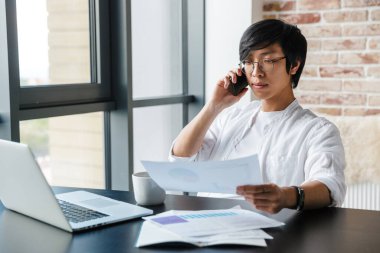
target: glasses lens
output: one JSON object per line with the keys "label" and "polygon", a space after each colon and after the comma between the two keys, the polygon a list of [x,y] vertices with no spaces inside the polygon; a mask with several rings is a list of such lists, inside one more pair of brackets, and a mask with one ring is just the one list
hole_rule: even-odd
{"label": "glasses lens", "polygon": [[253,67],[252,63],[245,61],[242,63],[242,70],[244,74],[248,74],[252,72],[252,65]]}
{"label": "glasses lens", "polygon": [[259,62],[259,66],[262,71],[264,72],[268,72],[272,71],[273,67],[273,62],[268,60],[263,60]]}

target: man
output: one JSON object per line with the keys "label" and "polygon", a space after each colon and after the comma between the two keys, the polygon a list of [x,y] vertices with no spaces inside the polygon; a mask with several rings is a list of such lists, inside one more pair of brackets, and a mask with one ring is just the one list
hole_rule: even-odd
{"label": "man", "polygon": [[[237,192],[258,209],[274,214],[284,208],[293,208],[299,210],[341,205],[344,199],[346,190],[344,175],[345,160],[343,147],[338,129],[330,122],[301,107],[295,98],[293,91],[297,86],[305,63],[307,48],[306,40],[297,27],[273,19],[261,21],[250,26],[242,36],[239,50],[241,63],[239,68],[231,71],[217,83],[211,98],[196,117],[184,128],[174,142],[169,157],[173,161],[186,159],[190,161],[213,160],[224,160],[247,156],[257,152],[264,182],[264,185],[245,185],[237,187]],[[237,76],[245,75],[250,87],[259,101],[254,101],[242,108],[233,105],[248,91],[247,87],[235,97],[228,90],[228,86],[236,84]]]}

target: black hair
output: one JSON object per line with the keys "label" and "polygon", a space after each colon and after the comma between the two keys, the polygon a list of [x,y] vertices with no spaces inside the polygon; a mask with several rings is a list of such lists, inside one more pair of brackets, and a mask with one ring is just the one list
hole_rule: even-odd
{"label": "black hair", "polygon": [[286,58],[286,68],[288,74],[292,65],[295,66],[298,60],[301,63],[296,73],[292,78],[292,87],[296,88],[305,64],[307,49],[307,42],[300,29],[295,26],[276,19],[266,19],[253,24],[246,29],[240,41],[239,49],[240,59],[241,61],[246,60],[252,50],[257,50],[262,49],[276,43],[280,45]]}

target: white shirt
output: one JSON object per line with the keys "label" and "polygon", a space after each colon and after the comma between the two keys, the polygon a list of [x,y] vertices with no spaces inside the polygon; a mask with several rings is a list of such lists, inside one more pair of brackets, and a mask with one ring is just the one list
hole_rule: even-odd
{"label": "white shirt", "polygon": [[[254,101],[241,108],[233,106],[223,111],[214,121],[207,132],[200,150],[194,156],[185,158],[174,156],[170,150],[169,161],[187,160],[191,161],[214,160],[226,160],[249,155],[258,152],[260,167],[264,183],[274,183],[280,186],[302,185],[304,183],[317,180],[326,185],[330,191],[333,201],[332,205],[341,206],[344,200],[346,189],[344,176],[345,158],[343,147],[339,132],[335,125],[324,118],[317,116],[310,111],[302,108],[295,99],[284,111],[267,116],[261,110],[261,102]],[[252,146],[252,153],[247,150]],[[254,136],[259,136],[256,142]]]}
{"label": "white shirt", "polygon": [[247,131],[246,136],[239,142],[230,156],[229,159],[239,158],[249,156],[253,154],[257,154],[261,145],[263,139],[265,127],[278,117],[284,112],[282,111],[268,112],[264,112],[260,110],[257,115],[257,116],[253,122],[251,122],[251,127]]}

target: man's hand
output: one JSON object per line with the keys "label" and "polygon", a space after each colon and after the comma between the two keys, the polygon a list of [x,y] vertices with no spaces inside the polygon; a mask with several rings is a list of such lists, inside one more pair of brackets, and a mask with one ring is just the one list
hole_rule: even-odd
{"label": "man's hand", "polygon": [[241,70],[242,69],[236,69],[229,71],[227,75],[219,80],[216,84],[214,91],[209,102],[209,104],[219,112],[228,107],[229,107],[237,102],[245,95],[248,90],[248,88],[244,88],[241,93],[236,96],[232,95],[228,90],[229,85],[233,85],[236,83],[237,79],[237,75],[242,76],[240,75],[244,75]]}
{"label": "man's hand", "polygon": [[256,209],[264,211],[270,213],[276,213],[280,211],[284,208],[288,208],[292,207],[296,205],[296,196],[295,189],[291,187],[280,187],[274,184],[264,184],[262,185],[248,185],[238,186],[236,192],[244,197],[246,201],[254,205]]}

